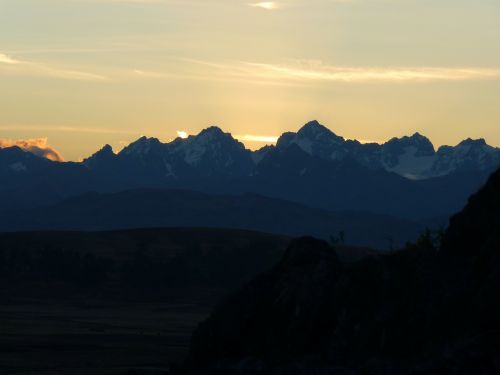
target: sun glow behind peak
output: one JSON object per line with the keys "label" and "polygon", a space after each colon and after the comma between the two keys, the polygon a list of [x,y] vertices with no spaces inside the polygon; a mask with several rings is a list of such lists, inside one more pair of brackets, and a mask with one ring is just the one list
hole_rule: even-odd
{"label": "sun glow behind peak", "polygon": [[187,139],[188,137],[188,133],[185,131],[179,131],[178,129],[177,133],[178,137],[182,138],[183,139]]}
{"label": "sun glow behind peak", "polygon": [[[431,137],[437,146],[456,143],[465,138],[486,138],[493,146],[500,146],[500,114],[496,98],[500,97],[500,48],[492,48],[500,35],[500,22],[495,22],[500,10],[500,1],[459,0],[443,0],[438,7],[429,7],[429,1],[401,0],[78,0],[55,1],[39,0],[0,1],[0,17],[2,26],[0,54],[0,137],[16,140],[46,138],[68,161],[91,155],[100,144],[112,144],[118,149],[122,140],[131,141],[142,133],[165,140],[195,136],[209,122],[218,121],[239,141],[254,148],[276,143],[276,135],[295,130],[310,118],[319,117],[345,137],[378,141],[419,131]],[[29,14],[37,14],[40,21],[26,28],[21,27]]]}

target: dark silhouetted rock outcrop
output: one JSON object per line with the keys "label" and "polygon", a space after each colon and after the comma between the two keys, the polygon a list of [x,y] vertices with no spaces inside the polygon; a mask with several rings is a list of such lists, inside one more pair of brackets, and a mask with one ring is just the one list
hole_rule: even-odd
{"label": "dark silhouetted rock outcrop", "polygon": [[464,210],[450,219],[450,225],[445,236],[443,246],[444,250],[451,253],[459,254],[477,255],[481,252],[496,250],[497,257],[500,246],[500,169],[490,177],[487,184],[477,193],[470,197],[468,204]]}
{"label": "dark silhouetted rock outcrop", "polygon": [[237,359],[252,356],[262,358],[267,361],[284,360],[309,352],[315,353],[325,347],[329,336],[333,332],[334,324],[331,320],[332,312],[328,304],[341,269],[341,265],[334,251],[326,242],[307,237],[293,241],[283,259],[273,270],[260,276],[237,294],[228,299],[198,330],[193,341],[191,359],[194,363],[208,365],[215,360]]}
{"label": "dark silhouetted rock outcrop", "polygon": [[349,264],[341,264],[329,244],[309,238],[299,239],[292,243],[281,263],[220,305],[209,319],[201,325],[194,335],[188,366],[203,372],[238,374],[315,374],[487,374],[500,373],[500,249],[499,243],[500,215],[500,172],[496,172],[480,192],[473,196],[465,209],[452,219],[441,250],[415,246],[393,254],[371,257]]}

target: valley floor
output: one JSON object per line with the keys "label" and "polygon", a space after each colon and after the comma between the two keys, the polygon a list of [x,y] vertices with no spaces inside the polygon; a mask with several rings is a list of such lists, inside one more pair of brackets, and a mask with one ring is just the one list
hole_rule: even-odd
{"label": "valley floor", "polygon": [[0,305],[0,374],[89,374],[106,375],[123,374],[132,369],[151,370],[167,370],[172,363],[180,363],[186,357],[192,332],[198,323],[207,317],[215,300],[220,297],[220,290],[173,290],[159,298],[147,298],[124,300],[110,300],[106,298],[68,299],[11,298]]}

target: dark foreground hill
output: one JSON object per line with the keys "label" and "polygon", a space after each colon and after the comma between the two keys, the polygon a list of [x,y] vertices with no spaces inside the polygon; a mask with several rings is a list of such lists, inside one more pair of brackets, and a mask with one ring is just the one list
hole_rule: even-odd
{"label": "dark foreground hill", "polygon": [[332,212],[307,207],[303,205],[278,199],[269,198],[254,194],[230,195],[218,195],[182,190],[152,190],[143,189],[110,194],[88,193],[48,207],[0,213],[0,231],[65,230],[85,230],[90,231],[141,228],[178,227],[211,227],[253,230],[291,236],[310,235],[325,239],[343,232],[344,241],[352,245],[365,246],[386,250],[391,247],[402,246],[408,241],[414,241],[426,226],[438,226],[440,221],[413,221],[365,212]]}
{"label": "dark foreground hill", "polygon": [[[196,325],[207,317],[215,304],[224,296],[275,265],[283,255],[290,240],[286,237],[241,230],[189,228],[150,229],[104,232],[41,232],[0,234],[0,374],[120,375],[133,368],[148,373],[165,374],[170,364],[182,362],[188,354],[189,342]],[[338,248],[339,257],[346,262],[354,261],[373,252],[366,248]]]}
{"label": "dark foreground hill", "polygon": [[309,238],[294,241],[279,264],[271,271],[263,274],[216,308],[211,317],[200,325],[193,338],[188,366],[203,373],[243,374],[496,374],[500,371],[500,172],[498,170],[481,191],[472,197],[464,211],[452,219],[440,249],[428,238],[423,238],[418,245],[392,255],[380,255],[349,264],[342,264],[331,247],[325,242]]}
{"label": "dark foreground hill", "polygon": [[161,290],[166,288],[191,286],[218,287],[229,290],[234,288],[275,264],[282,255],[289,240],[287,237],[242,230],[187,228],[143,229],[123,231],[97,232],[33,232],[0,234],[0,278],[6,284],[22,285],[28,282],[30,287],[38,284],[36,293],[40,292],[47,283],[51,287],[57,284],[81,289],[114,292],[118,289],[130,294],[136,289],[147,291]]}
{"label": "dark foreground hill", "polygon": [[273,265],[280,259],[289,241],[287,237],[238,230],[181,228],[177,229],[152,229],[93,233],[71,232],[45,232],[0,234],[0,374],[23,374],[100,375],[122,374],[131,368],[166,369],[170,363],[182,361],[186,357],[190,338],[194,327],[209,314],[211,308],[220,298]]}

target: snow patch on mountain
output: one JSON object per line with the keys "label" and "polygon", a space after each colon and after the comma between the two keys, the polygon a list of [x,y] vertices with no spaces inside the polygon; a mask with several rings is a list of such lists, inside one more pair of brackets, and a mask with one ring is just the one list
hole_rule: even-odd
{"label": "snow patch on mountain", "polygon": [[246,152],[243,145],[232,137],[230,133],[225,133],[218,127],[213,126],[204,130],[195,136],[191,136],[184,140],[180,141],[174,149],[174,153],[180,153],[184,155],[184,160],[188,165],[195,166],[199,165],[204,158],[212,159],[213,162],[221,166],[227,167],[232,165],[234,161],[232,154],[234,152]]}
{"label": "snow patch on mountain", "polygon": [[455,147],[445,146],[440,148],[437,152],[429,139],[417,132],[411,136],[406,136],[399,138],[394,138],[383,144],[363,144],[357,141],[347,140],[337,135],[316,121],[312,121],[303,126],[297,133],[287,132],[280,137],[276,147],[282,149],[287,148],[294,144],[310,155],[328,160],[342,160],[350,157],[363,165],[372,169],[383,169],[393,172],[410,179],[423,179],[441,176],[464,170],[493,170],[500,165],[500,149],[489,146],[483,139],[477,140],[465,140]]}
{"label": "snow patch on mountain", "polygon": [[111,162],[116,158],[130,160],[138,167],[148,170],[161,170],[167,177],[184,176],[189,173],[197,175],[230,175],[249,176],[255,173],[254,169],[276,151],[286,150],[294,147],[314,157],[332,161],[353,160],[365,167],[375,170],[380,169],[395,173],[410,179],[423,179],[436,177],[462,171],[490,171],[500,166],[500,149],[487,145],[484,139],[474,140],[468,139],[455,146],[442,146],[436,151],[430,140],[419,133],[399,138],[393,138],[383,144],[371,143],[361,143],[355,140],[347,140],[316,121],[311,121],[295,132],[285,132],[278,140],[276,146],[268,146],[256,151],[247,150],[244,145],[215,125],[185,139],[178,138],[168,143],[161,143],[158,139],[143,137],[132,143],[116,155],[109,145],[83,162],[89,168]]}
{"label": "snow patch on mountain", "polygon": [[153,147],[161,145],[161,142],[156,138],[149,138],[144,136],[139,139],[123,149],[119,154],[126,155],[145,155],[149,153]]}
{"label": "snow patch on mountain", "polygon": [[336,135],[330,130],[315,120],[304,125],[297,133],[287,132],[280,137],[277,144],[277,148],[286,148],[294,144],[298,146],[304,151],[310,155],[333,160],[340,160],[347,154],[347,150],[345,148],[346,142],[344,138]]}
{"label": "snow patch on mountain", "polygon": [[428,169],[430,169],[436,160],[436,155],[426,156],[418,156],[418,148],[414,146],[409,146],[404,149],[404,153],[398,156],[397,162],[394,166],[385,165],[385,170],[396,173],[410,179],[420,179]]}
{"label": "snow patch on mountain", "polygon": [[426,176],[430,177],[447,175],[455,171],[463,170],[464,171],[478,170],[482,171],[487,170],[492,170],[496,168],[500,165],[500,149],[487,145],[485,139],[478,139],[476,140],[468,139],[463,141],[454,147],[446,146],[441,146],[437,152],[437,159],[433,166],[427,171]]}

